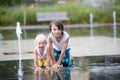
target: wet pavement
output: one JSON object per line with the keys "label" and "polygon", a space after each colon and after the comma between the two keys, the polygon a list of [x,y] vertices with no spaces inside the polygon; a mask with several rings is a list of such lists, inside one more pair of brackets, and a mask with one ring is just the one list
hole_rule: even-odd
{"label": "wet pavement", "polygon": [[[35,71],[33,64],[33,59],[31,60],[22,60],[22,69],[21,69],[23,73],[23,75],[19,75],[18,73],[19,67],[18,63],[19,64],[18,60],[10,61],[1,61],[0,64],[0,80],[120,80],[120,62],[118,63],[111,63],[107,64],[103,61],[104,62],[98,62],[100,61],[95,59],[94,61],[98,61],[96,62],[91,61],[92,58],[88,57],[89,58],[83,57],[84,58],[75,57],[74,63],[73,67],[67,67],[61,68],[57,70],[52,70],[54,69],[50,70],[42,69]],[[98,65],[101,64],[103,65]],[[98,56],[97,58],[99,58]],[[92,62],[89,62],[90,61]]]}
{"label": "wet pavement", "polygon": [[[72,47],[71,54],[74,57],[92,56],[97,56],[108,55],[112,56],[113,55],[119,55],[120,53],[120,40],[118,37],[115,42],[114,39],[115,38],[100,36],[96,37],[71,37],[70,39]],[[1,39],[0,44],[0,61],[11,60],[18,60],[19,54],[18,45],[18,41],[16,40],[10,40],[2,41]],[[22,57],[22,59],[33,59],[33,54],[34,44],[34,40],[32,39],[28,39],[26,40],[21,40]]]}
{"label": "wet pavement", "polygon": [[49,70],[43,69],[35,71],[35,69],[33,63],[33,57],[34,41],[33,39],[27,40],[21,40],[22,58],[21,69],[21,73],[22,75],[19,74],[19,67],[20,67],[19,63],[20,63],[18,59],[19,59],[18,44],[17,40],[1,41],[0,42],[0,80],[120,80],[120,39],[117,39],[115,43],[114,40],[114,39],[110,37],[98,36],[100,37],[72,37],[71,40],[72,50],[71,52],[74,59],[73,67],[69,67],[67,68],[65,67],[58,70]]}

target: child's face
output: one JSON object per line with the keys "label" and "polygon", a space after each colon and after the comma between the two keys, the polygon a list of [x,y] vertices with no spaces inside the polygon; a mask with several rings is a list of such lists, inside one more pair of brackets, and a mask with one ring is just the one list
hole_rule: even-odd
{"label": "child's face", "polygon": [[44,48],[46,44],[46,41],[38,41],[37,45],[38,45],[39,48]]}
{"label": "child's face", "polygon": [[62,33],[61,29],[59,29],[56,25],[52,24],[51,29],[51,30],[55,37],[60,37]]}

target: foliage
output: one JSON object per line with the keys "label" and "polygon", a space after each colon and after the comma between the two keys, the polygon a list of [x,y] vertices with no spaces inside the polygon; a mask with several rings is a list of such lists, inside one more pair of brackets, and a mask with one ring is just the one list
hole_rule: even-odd
{"label": "foliage", "polygon": [[0,7],[10,7],[14,5],[15,6],[19,6],[22,0],[0,0]]}
{"label": "foliage", "polygon": [[[62,11],[66,11],[68,13],[68,17],[71,19],[67,22],[70,24],[74,24],[78,23],[87,24],[89,23],[89,14],[92,13],[93,13],[94,17],[94,23],[109,23],[113,22],[112,13],[114,11],[116,11],[117,15],[116,20],[117,18],[117,22],[120,22],[120,14],[119,16],[120,10],[120,6],[115,4],[118,4],[115,2],[112,6],[105,8],[106,7],[102,8],[103,7],[97,8],[89,6],[88,7],[86,6],[82,6],[80,1],[79,0],[77,1],[70,0],[69,2],[64,5],[62,4],[56,4],[50,5],[52,4],[47,4],[41,5],[41,4],[38,6],[34,5],[36,6],[32,8],[26,5],[25,7],[24,3],[28,3],[29,4],[33,2],[32,0],[24,0],[26,1],[22,0],[4,0],[6,1],[1,0],[0,3],[1,4],[3,4],[0,7],[0,26],[12,26],[16,25],[17,20],[18,21],[21,22],[22,26],[24,23],[24,21],[23,20],[25,16],[25,12],[26,14],[26,25],[34,25],[43,24],[41,23],[36,21],[36,13],[39,12],[45,12]],[[23,5],[17,4],[15,5],[15,4],[17,1],[21,3],[23,3]],[[16,6],[13,7],[9,7],[11,6],[14,5]],[[117,0],[118,2],[120,1],[118,0]],[[55,0],[53,1],[56,2]],[[8,3],[9,1],[9,5]]]}

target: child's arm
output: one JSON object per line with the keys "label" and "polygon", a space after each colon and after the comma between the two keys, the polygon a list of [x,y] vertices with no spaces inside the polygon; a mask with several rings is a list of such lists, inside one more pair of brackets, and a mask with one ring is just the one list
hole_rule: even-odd
{"label": "child's arm", "polygon": [[57,63],[52,67],[54,68],[58,68],[60,65],[63,58],[65,52],[68,44],[69,38],[67,38],[64,42],[60,55],[60,56]]}
{"label": "child's arm", "polygon": [[54,55],[53,47],[51,38],[48,36],[47,42],[48,44],[48,52],[49,52],[51,57],[54,64],[56,63]]}
{"label": "child's arm", "polygon": [[37,69],[38,65],[38,59],[36,50],[34,48],[34,65]]}
{"label": "child's arm", "polygon": [[50,54],[48,48],[47,49],[47,53],[46,57],[47,63],[47,67],[50,67],[51,63],[50,65]]}

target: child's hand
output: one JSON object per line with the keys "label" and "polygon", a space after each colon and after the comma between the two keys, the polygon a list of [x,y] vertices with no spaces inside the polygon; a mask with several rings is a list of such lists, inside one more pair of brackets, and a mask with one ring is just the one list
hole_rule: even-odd
{"label": "child's hand", "polygon": [[38,67],[37,66],[35,70],[41,70],[43,68]]}
{"label": "child's hand", "polygon": [[52,68],[57,69],[61,66],[60,65],[56,63],[56,64],[53,65]]}
{"label": "child's hand", "polygon": [[35,73],[37,72],[39,67],[36,67],[35,70],[34,74]]}
{"label": "child's hand", "polygon": [[39,67],[36,67],[35,70],[39,70]]}

